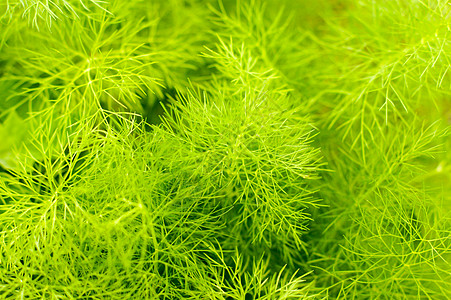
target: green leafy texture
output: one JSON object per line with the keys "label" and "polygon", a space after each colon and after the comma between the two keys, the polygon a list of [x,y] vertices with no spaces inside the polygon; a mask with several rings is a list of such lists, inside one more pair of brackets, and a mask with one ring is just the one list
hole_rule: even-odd
{"label": "green leafy texture", "polygon": [[402,126],[398,132],[391,130],[384,135],[375,137],[376,140],[365,158],[360,158],[358,150],[340,149],[333,151],[338,165],[332,167],[342,178],[332,176],[328,177],[328,186],[323,187],[323,198],[331,201],[329,211],[314,217],[316,222],[310,237],[313,247],[307,264],[320,270],[318,281],[327,280],[324,284],[330,287],[332,294],[338,297],[352,297],[397,299],[414,298],[418,295],[439,298],[447,293],[449,277],[451,247],[449,240],[450,215],[448,202],[434,191],[418,185],[425,173],[420,167],[425,165],[419,160],[437,153],[440,148],[433,144],[442,133],[432,126],[417,133],[411,129]]}
{"label": "green leafy texture", "polygon": [[[276,83],[281,87],[289,85],[291,89],[300,82],[293,77],[300,74],[299,68],[305,66],[314,56],[307,57],[301,48],[302,41],[307,38],[307,33],[302,33],[296,28],[291,26],[290,17],[287,17],[283,10],[278,9],[276,15],[268,17],[267,6],[259,1],[249,1],[249,3],[242,3],[238,2],[234,10],[230,12],[223,6],[214,11],[213,23],[217,29],[215,33],[220,36],[223,40],[231,39],[245,50],[250,53],[253,58],[253,61],[245,61],[241,56],[235,59],[241,59],[240,66],[249,72],[248,68],[252,67],[254,72],[258,71],[261,68],[271,71],[276,76],[282,79]],[[221,55],[231,55],[232,47],[223,47]],[[293,70],[297,70],[294,76]],[[254,62],[258,59],[258,63]],[[246,53],[241,52],[242,55]]]}
{"label": "green leafy texture", "polygon": [[444,1],[417,2],[393,1],[379,5],[372,1],[362,1],[355,5],[349,5],[339,18],[329,18],[330,35],[318,41],[323,46],[325,63],[322,78],[329,86],[318,100],[318,120],[325,157],[334,173],[325,176],[326,182],[321,191],[322,197],[327,200],[331,208],[313,216],[316,221],[310,235],[312,246],[305,268],[319,270],[316,278],[322,287],[328,287],[326,292],[336,298],[383,299],[444,299],[449,295],[450,243],[449,187],[446,151],[445,141],[450,140],[446,130],[449,126],[447,98],[449,78],[444,72],[449,64],[447,36],[449,31],[449,23],[446,19],[448,7]]}
{"label": "green leafy texture", "polygon": [[264,70],[244,47],[235,48],[232,40],[228,45],[221,40],[216,52],[211,50],[204,55],[211,59],[218,71],[216,79],[211,83],[213,92],[202,91],[192,92],[174,102],[165,121],[165,128],[176,138],[180,139],[181,146],[189,154],[181,159],[189,159],[185,164],[195,181],[204,182],[210,190],[215,191],[221,207],[230,211],[225,215],[229,234],[226,242],[232,250],[237,247],[244,252],[250,251],[254,257],[265,249],[273,247],[278,248],[283,258],[279,257],[278,262],[292,263],[302,247],[301,234],[306,231],[311,209],[319,207],[316,187],[310,183],[319,178],[317,174],[322,165],[320,151],[311,145],[315,132],[304,112],[294,105],[292,95],[277,87],[277,77],[269,70]]}
{"label": "green leafy texture", "polygon": [[84,14],[86,10],[88,12],[91,5],[102,9],[106,1],[92,0],[85,1],[63,0],[48,1],[36,0],[6,0],[0,7],[2,7],[2,19],[10,20],[13,18],[21,17],[27,19],[28,23],[37,28],[38,30],[43,21],[50,29],[53,22],[63,17],[79,18],[79,14]]}
{"label": "green leafy texture", "polygon": [[2,247],[3,251],[1,285],[2,295],[8,297],[22,296],[26,297],[107,298],[120,299],[124,297],[139,298],[163,297],[168,298],[203,294],[208,286],[197,276],[205,276],[194,249],[208,237],[208,215],[203,216],[196,212],[196,195],[191,187],[187,187],[177,181],[174,174],[165,174],[159,165],[159,157],[167,149],[156,146],[156,137],[148,137],[136,131],[129,125],[121,124],[125,132],[102,131],[86,132],[81,128],[59,157],[40,161],[32,173],[19,172],[2,180],[2,198],[10,198],[2,207]]}
{"label": "green leafy texture", "polygon": [[[319,205],[314,188],[309,187],[310,181],[318,179],[317,172],[320,165],[319,151],[310,145],[313,130],[306,120],[296,115],[296,111],[289,104],[290,98],[285,95],[272,95],[264,90],[251,90],[234,96],[216,95],[202,97],[198,95],[192,94],[178,101],[172,111],[172,117],[166,121],[166,128],[181,140],[181,146],[186,149],[184,155],[190,159],[186,164],[189,168],[196,167],[190,171],[194,180],[204,181],[213,189],[219,190],[218,195],[221,206],[231,210],[226,215],[230,236],[237,243],[245,243],[239,247],[247,248],[249,243],[262,242],[269,246],[275,244],[284,247],[298,249],[302,243],[300,234],[307,229],[306,222],[309,218],[308,210]],[[288,249],[284,254],[289,255]]]}
{"label": "green leafy texture", "polygon": [[377,5],[375,1],[367,0],[351,6],[339,18],[330,20],[330,35],[320,42],[325,49],[324,57],[329,60],[329,68],[323,75],[323,80],[331,81],[330,92],[335,100],[331,101],[328,96],[324,105],[331,108],[330,126],[336,126],[348,131],[355,125],[360,127],[361,134],[358,138],[364,147],[374,129],[371,122],[383,112],[386,124],[397,124],[399,117],[409,123],[408,115],[413,114],[420,116],[425,116],[440,107],[447,109],[446,99],[449,95],[451,81],[448,72],[450,58],[449,49],[449,1],[383,1]]}
{"label": "green leafy texture", "polygon": [[[199,42],[200,38],[198,31],[202,32],[199,21],[194,18],[186,18],[182,28],[179,18],[168,16],[170,10],[179,9],[181,2],[145,4],[138,1],[132,5],[126,5],[121,1],[112,1],[106,5],[108,11],[94,8],[85,15],[79,17],[76,22],[68,19],[63,19],[49,30],[38,32],[32,29],[19,30],[9,39],[5,57],[16,63],[7,65],[5,71],[7,75],[4,80],[12,80],[22,85],[21,102],[36,102],[46,104],[50,100],[60,103],[60,109],[64,110],[80,101],[96,103],[98,107],[104,107],[110,110],[121,110],[143,112],[145,107],[154,103],[155,99],[163,97],[163,88],[177,88],[179,91],[186,81],[186,73],[196,67],[192,64],[198,60],[197,54],[201,50]],[[138,11],[147,11],[149,15],[137,17],[137,22],[126,22],[130,15],[135,15]],[[203,15],[203,10],[194,10],[193,14]]]}
{"label": "green leafy texture", "polygon": [[[240,295],[241,291],[233,282],[224,283],[230,267],[224,264],[222,251],[215,241],[224,228],[220,219],[221,214],[209,205],[210,197],[201,186],[194,185],[185,177],[180,166],[169,164],[167,153],[172,152],[174,144],[158,131],[149,135],[132,122],[118,119],[105,129],[92,130],[92,124],[79,123],[59,156],[52,155],[37,162],[31,174],[25,169],[2,177],[0,192],[3,200],[1,230],[2,260],[0,292],[6,297],[52,297],[104,299],[145,298],[200,298],[223,299],[229,295]],[[258,267],[262,272],[257,282],[242,266],[237,265],[237,272],[262,295],[281,295],[283,300],[308,293],[297,289],[303,285],[300,278],[275,277],[269,274],[264,265]],[[56,137],[43,130],[40,135],[51,140]],[[114,131],[111,126],[119,127],[121,131]]]}
{"label": "green leafy texture", "polygon": [[450,6],[447,0],[346,1],[206,1],[194,0],[144,1],[5,1],[0,4],[0,143],[4,148],[0,171],[0,298],[13,299],[449,299],[451,247],[451,183],[449,79]]}
{"label": "green leafy texture", "polygon": [[295,273],[291,278],[287,276],[283,269],[281,271],[270,276],[268,262],[262,259],[258,260],[252,262],[251,273],[246,273],[242,271],[250,268],[242,265],[245,264],[239,255],[234,258],[235,268],[220,269],[221,273],[217,273],[215,278],[218,282],[217,284],[223,292],[226,297],[230,299],[311,299],[317,295],[309,295],[309,285],[304,283],[303,277]]}

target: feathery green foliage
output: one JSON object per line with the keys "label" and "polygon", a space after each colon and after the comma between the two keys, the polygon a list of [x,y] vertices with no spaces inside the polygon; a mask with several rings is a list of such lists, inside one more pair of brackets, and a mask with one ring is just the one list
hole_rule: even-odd
{"label": "feathery green foliage", "polygon": [[4,0],[0,5],[0,299],[402,299],[448,299],[451,295],[451,140],[448,132],[451,120],[450,30],[451,5],[445,0],[280,1],[240,0],[205,1],[33,0]]}

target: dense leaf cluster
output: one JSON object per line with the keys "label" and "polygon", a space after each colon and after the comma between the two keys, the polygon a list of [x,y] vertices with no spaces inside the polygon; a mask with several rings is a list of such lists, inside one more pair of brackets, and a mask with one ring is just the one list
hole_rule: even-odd
{"label": "dense leaf cluster", "polygon": [[451,164],[449,130],[450,122],[451,7],[446,0],[279,1],[121,0],[6,0],[0,3],[0,299],[435,299],[448,299],[451,294]]}

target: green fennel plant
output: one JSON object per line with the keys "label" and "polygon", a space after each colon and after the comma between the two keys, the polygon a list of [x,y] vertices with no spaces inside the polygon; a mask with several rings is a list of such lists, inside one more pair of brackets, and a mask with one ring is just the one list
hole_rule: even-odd
{"label": "green fennel plant", "polygon": [[451,117],[450,94],[450,5],[446,0],[328,1],[191,0],[19,1],[5,0],[0,3],[0,299],[424,299],[448,299],[451,294],[451,164],[449,130]]}

